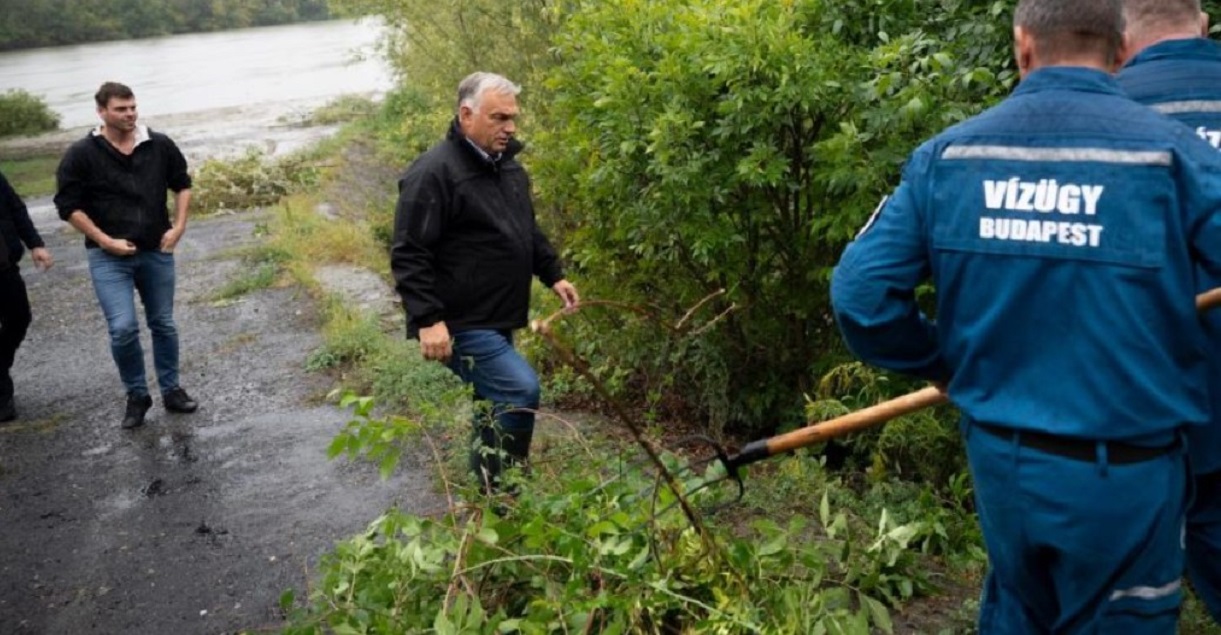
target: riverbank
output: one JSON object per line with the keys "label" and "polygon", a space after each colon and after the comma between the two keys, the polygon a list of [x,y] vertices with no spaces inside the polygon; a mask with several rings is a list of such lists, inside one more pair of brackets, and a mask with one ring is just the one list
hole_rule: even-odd
{"label": "riverbank", "polygon": [[[194,173],[208,160],[229,160],[253,149],[266,157],[274,159],[303,151],[336,134],[347,119],[360,114],[358,103],[376,103],[383,96],[379,93],[366,93],[332,98],[313,98],[162,116],[146,115],[141,118],[142,123],[171,136],[183,152]],[[45,230],[58,221],[51,200],[55,187],[54,172],[63,153],[70,144],[88,133],[89,127],[71,129],[0,140],[0,170],[24,199],[37,226]],[[337,105],[353,112],[332,112]]]}
{"label": "riverbank", "polygon": [[[225,158],[235,156],[252,146],[265,150],[274,156],[298,151],[336,132],[340,124],[310,125],[310,114],[340,98],[326,97],[262,103],[167,115],[142,113],[141,123],[171,136],[179,146],[190,163],[195,164],[211,158]],[[91,127],[82,125],[43,134],[0,139],[0,160],[22,160],[61,154],[71,143],[87,134]],[[355,94],[375,101],[381,97],[379,91]]]}

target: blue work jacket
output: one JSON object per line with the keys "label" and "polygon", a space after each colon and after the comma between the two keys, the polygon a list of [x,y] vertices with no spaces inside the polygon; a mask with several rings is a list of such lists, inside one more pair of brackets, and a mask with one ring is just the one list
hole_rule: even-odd
{"label": "blue work jacket", "polygon": [[[1132,59],[1116,76],[1121,88],[1132,98],[1184,123],[1214,147],[1221,148],[1221,45],[1204,38],[1190,38],[1163,42],[1147,48]],[[1209,386],[1212,397],[1212,421],[1210,425],[1191,429],[1190,445],[1193,469],[1201,474],[1221,471],[1221,310],[1214,310],[1204,317],[1209,339]],[[1201,291],[1221,286],[1221,279],[1209,276],[1202,269],[1199,282]]]}
{"label": "blue work jacket", "polygon": [[[1203,330],[1194,305],[1196,263],[1221,274],[1221,158],[1188,129],[1124,97],[1114,79],[1100,71],[1075,67],[1046,67],[1028,75],[1006,101],[926,142],[908,159],[901,183],[844,253],[832,279],[832,299],[837,322],[852,352],[876,366],[948,383],[949,397],[974,421],[1077,438],[1162,443],[1184,424],[1204,423],[1208,416]],[[935,325],[919,311],[913,290],[930,277],[937,289]]]}

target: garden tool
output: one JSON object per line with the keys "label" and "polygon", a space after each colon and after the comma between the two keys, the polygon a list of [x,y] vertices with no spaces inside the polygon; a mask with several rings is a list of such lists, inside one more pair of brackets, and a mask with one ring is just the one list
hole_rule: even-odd
{"label": "garden tool", "polygon": [[[774,456],[827,441],[854,432],[866,429],[923,409],[948,403],[947,395],[938,387],[930,386],[830,420],[775,436],[750,442],[739,451],[732,454],[714,440],[701,436],[688,437],[685,442],[702,444],[712,449],[711,455],[687,465],[679,474],[707,472],[708,467],[714,467],[714,474],[688,490],[688,496],[726,481],[736,484],[737,496],[729,504],[741,499],[745,491],[740,468]],[[1200,313],[1221,306],[1221,287],[1199,294],[1196,298],[1196,308]]]}
{"label": "garden tool", "polygon": [[879,425],[893,419],[931,407],[948,403],[948,399],[942,390],[934,386],[930,386],[830,420],[807,426],[787,433],[750,442],[735,453],[731,453],[713,439],[700,435],[689,437],[679,443],[700,444],[710,448],[711,455],[689,464],[681,473],[706,473],[712,468],[710,476],[687,491],[689,496],[727,481],[736,485],[736,497],[715,507],[719,509],[734,503],[742,498],[745,488],[740,468],[774,456],[827,441],[831,439]]}

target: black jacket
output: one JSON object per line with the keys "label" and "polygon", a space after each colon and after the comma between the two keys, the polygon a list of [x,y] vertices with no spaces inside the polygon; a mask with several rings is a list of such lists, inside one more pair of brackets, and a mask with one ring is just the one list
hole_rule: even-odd
{"label": "black jacket", "polygon": [[[95,130],[71,146],[61,161],[57,171],[58,190],[54,200],[61,218],[65,220],[76,210],[82,210],[98,228],[112,238],[129,240],[140,250],[151,251],[159,249],[161,236],[172,227],[167,204],[167,189],[177,192],[192,187],[186,161],[177,146],[165,135],[149,130],[149,138],[136,146],[131,155],[123,155]],[[86,238],[86,246],[92,248],[98,245]]]}
{"label": "black jacket", "polygon": [[419,157],[400,178],[391,266],[408,319],[408,334],[414,338],[420,329],[444,320],[450,332],[478,329],[512,330],[526,326],[532,274],[549,287],[564,277],[557,253],[536,225],[529,179],[523,167],[513,158],[523,147],[515,139],[497,161],[489,161],[461,134],[455,122],[445,140]]}
{"label": "black jacket", "polygon": [[27,207],[2,174],[0,174],[0,269],[18,263],[24,252],[23,244],[31,249],[44,247],[44,242],[35,228],[28,213]]}

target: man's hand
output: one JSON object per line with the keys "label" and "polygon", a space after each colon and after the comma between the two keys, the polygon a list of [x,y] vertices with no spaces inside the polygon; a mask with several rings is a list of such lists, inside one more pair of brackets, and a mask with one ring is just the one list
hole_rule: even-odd
{"label": "man's hand", "polygon": [[135,245],[128,240],[124,239],[117,240],[106,236],[105,241],[98,241],[100,247],[110,254],[118,256],[129,256],[134,255],[137,251]]}
{"label": "man's hand", "polygon": [[550,287],[560,297],[564,304],[564,310],[571,312],[575,310],[580,301],[578,292],[574,285],[566,280],[560,280]]}
{"label": "man's hand", "polygon": [[452,345],[450,336],[446,323],[442,321],[419,330],[419,339],[422,353],[426,360],[436,361],[447,363],[452,354]]}
{"label": "man's hand", "polygon": [[161,239],[159,249],[165,253],[172,253],[183,235],[183,231],[175,227],[164,233]]}
{"label": "man's hand", "polygon": [[31,250],[31,258],[37,268],[43,271],[49,270],[53,266],[54,262],[53,258],[49,250],[44,247],[38,247]]}

